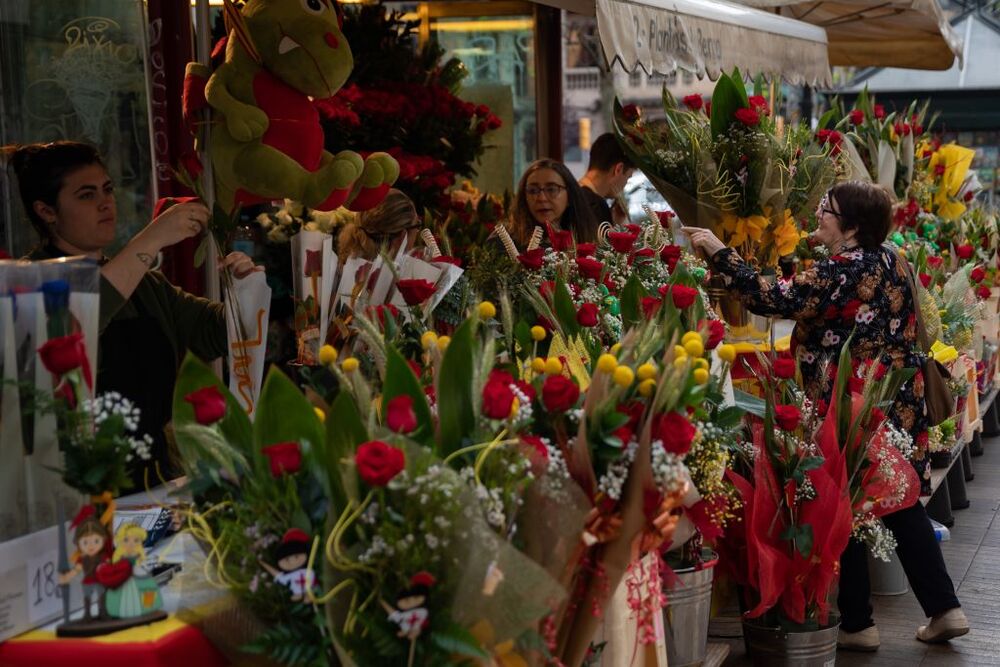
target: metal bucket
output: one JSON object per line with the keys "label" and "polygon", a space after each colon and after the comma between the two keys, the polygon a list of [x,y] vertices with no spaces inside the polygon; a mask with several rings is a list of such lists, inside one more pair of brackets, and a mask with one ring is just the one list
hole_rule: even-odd
{"label": "metal bucket", "polygon": [[890,554],[890,561],[886,562],[875,558],[868,554],[868,562],[871,585],[871,593],[875,595],[892,596],[902,595],[908,593],[908,582],[904,571],[896,553],[893,550]]}
{"label": "metal bucket", "polygon": [[742,625],[753,665],[757,667],[833,667],[836,661],[837,641],[839,622],[832,626],[815,631],[797,632],[786,632],[778,628],[767,628],[745,620]]}
{"label": "metal bucket", "polygon": [[689,568],[676,571],[678,582],[672,589],[666,591],[669,605],[663,609],[669,666],[674,667],[694,667],[702,664],[706,654],[714,572],[717,557],[712,553],[712,557],[702,569]]}

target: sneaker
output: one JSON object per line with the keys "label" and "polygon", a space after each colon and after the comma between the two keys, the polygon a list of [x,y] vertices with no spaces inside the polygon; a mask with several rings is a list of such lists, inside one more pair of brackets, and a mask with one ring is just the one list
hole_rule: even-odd
{"label": "sneaker", "polygon": [[839,649],[854,651],[873,652],[879,648],[880,644],[880,638],[878,630],[876,626],[873,625],[858,632],[847,632],[843,630],[838,630],[838,636],[837,645]]}
{"label": "sneaker", "polygon": [[916,634],[916,639],[928,643],[941,643],[968,633],[970,628],[966,617],[960,607],[956,607],[933,617],[927,625],[920,626]]}

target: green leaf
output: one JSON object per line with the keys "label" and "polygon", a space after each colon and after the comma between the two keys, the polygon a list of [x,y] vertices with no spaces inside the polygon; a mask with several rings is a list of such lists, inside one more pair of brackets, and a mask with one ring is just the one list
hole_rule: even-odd
{"label": "green leaf", "polygon": [[[228,445],[236,449],[247,459],[252,459],[255,453],[252,447],[252,428],[251,423],[241,404],[229,391],[208,365],[189,352],[183,361],[175,384],[173,402],[173,425],[178,433],[177,441],[182,450],[186,447],[189,453],[196,452],[200,446],[196,432],[180,434],[184,426],[192,424],[197,425],[193,405],[185,400],[186,396],[196,391],[213,385],[226,400],[226,411],[224,417],[212,427],[221,433]],[[194,465],[195,459],[185,460],[188,467]]]}
{"label": "green leaf", "polygon": [[343,391],[337,395],[327,413],[326,422],[327,447],[326,452],[327,459],[326,464],[331,480],[331,491],[335,504],[343,508],[346,497],[357,498],[357,481],[354,469],[343,465],[344,460],[352,457],[358,445],[370,439],[353,396],[349,392]]}
{"label": "green leaf", "polygon": [[388,345],[386,351],[387,357],[386,364],[385,381],[383,387],[383,422],[385,418],[385,411],[389,401],[401,395],[408,395],[412,400],[418,426],[416,430],[407,436],[427,446],[433,440],[433,419],[423,390],[408,363],[394,346]]}
{"label": "green leaf", "polygon": [[819,456],[804,457],[799,463],[798,466],[798,470],[807,471],[817,469],[822,466],[825,457]]}
{"label": "green leaf", "polygon": [[734,115],[737,109],[748,107],[749,103],[743,83],[737,70],[731,75],[721,75],[713,91],[710,123],[713,138],[724,134],[734,120]]}
{"label": "green leaf", "polygon": [[557,277],[553,296],[553,310],[561,326],[568,336],[572,337],[578,334],[580,328],[576,318],[576,309],[573,303],[571,294],[564,280],[560,277]]}
{"label": "green leaf", "polygon": [[445,652],[481,659],[489,659],[489,655],[470,632],[457,625],[451,625],[445,632],[437,631],[431,633],[431,639],[434,644]]}
{"label": "green leaf", "polygon": [[737,426],[746,412],[743,408],[734,405],[725,407],[720,410],[713,421],[719,427],[725,429],[731,429]]}
{"label": "green leaf", "polygon": [[473,319],[467,319],[455,332],[445,352],[440,369],[438,389],[438,402],[439,424],[438,455],[445,457],[461,446],[463,439],[471,433],[475,426],[475,415],[472,388],[476,360],[473,328],[477,322]]}
{"label": "green leaf", "polygon": [[757,417],[764,418],[767,405],[764,399],[752,395],[740,390],[734,390],[734,406],[746,412]]}
{"label": "green leaf", "polygon": [[531,327],[526,321],[520,320],[515,327],[514,332],[514,337],[517,344],[520,348],[520,354],[517,355],[521,360],[528,358],[532,353],[534,341],[531,334]]}
{"label": "green leaf", "polygon": [[253,426],[255,447],[258,452],[261,448],[278,443],[294,441],[299,443],[305,458],[311,462],[319,477],[324,480],[328,477],[323,473],[326,463],[326,432],[312,405],[298,388],[286,375],[273,366],[264,380]]}
{"label": "green leaf", "polygon": [[199,268],[203,266],[208,252],[208,246],[212,242],[208,234],[202,236],[194,254],[193,261],[195,267]]}
{"label": "green leaf", "polygon": [[817,125],[817,129],[826,129],[827,125],[834,119],[836,115],[836,111],[834,109],[830,109],[821,116],[819,120]]}
{"label": "green leaf", "polygon": [[637,272],[631,272],[621,292],[619,302],[624,330],[639,323],[642,319],[641,299],[645,291],[638,277]]}

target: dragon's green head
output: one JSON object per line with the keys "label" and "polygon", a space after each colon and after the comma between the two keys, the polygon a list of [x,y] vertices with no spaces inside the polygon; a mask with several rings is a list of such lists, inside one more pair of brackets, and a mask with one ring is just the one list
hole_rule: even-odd
{"label": "dragon's green head", "polygon": [[332,97],[346,81],[353,67],[353,58],[348,44],[341,31],[339,10],[336,0],[249,0],[242,11],[247,31],[259,55],[262,65],[286,83],[306,95],[316,98]]}

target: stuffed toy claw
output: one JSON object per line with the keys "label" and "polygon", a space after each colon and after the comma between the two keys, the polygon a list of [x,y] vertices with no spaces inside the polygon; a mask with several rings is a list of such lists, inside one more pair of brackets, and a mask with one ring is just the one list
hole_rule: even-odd
{"label": "stuffed toy claw", "polygon": [[361,211],[369,209],[381,202],[399,175],[399,166],[396,160],[386,153],[378,152],[369,155],[364,164],[364,169],[355,186],[355,192],[347,206],[351,211]]}

